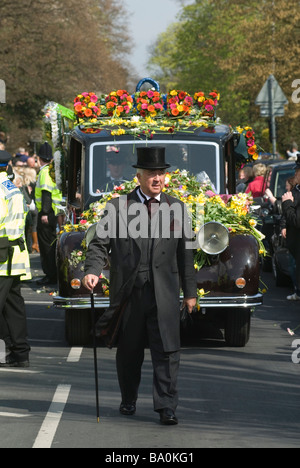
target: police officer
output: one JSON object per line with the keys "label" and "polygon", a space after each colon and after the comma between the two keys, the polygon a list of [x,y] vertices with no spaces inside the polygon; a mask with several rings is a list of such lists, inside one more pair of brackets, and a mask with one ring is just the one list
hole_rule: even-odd
{"label": "police officer", "polygon": [[29,356],[30,348],[27,337],[27,328],[25,307],[24,300],[21,294],[21,280],[31,279],[31,275],[29,257],[24,237],[25,233],[26,207],[23,196],[19,189],[9,180],[7,173],[9,161],[12,159],[11,155],[5,151],[0,151],[0,339],[5,341],[7,350],[6,363],[0,364],[1,367],[29,367]]}
{"label": "police officer", "polygon": [[41,258],[42,268],[46,276],[36,283],[40,285],[55,285],[57,282],[56,259],[56,240],[57,216],[60,210],[56,207],[62,202],[62,194],[53,180],[50,175],[49,168],[49,164],[53,158],[51,146],[46,142],[41,147],[38,154],[41,168],[38,178],[35,190],[35,198],[36,206],[39,212],[38,216],[37,231]]}

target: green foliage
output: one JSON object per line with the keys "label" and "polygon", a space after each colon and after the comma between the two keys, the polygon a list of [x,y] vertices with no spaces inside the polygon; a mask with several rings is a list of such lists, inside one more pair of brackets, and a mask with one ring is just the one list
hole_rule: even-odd
{"label": "green foliage", "polygon": [[270,74],[274,74],[290,101],[285,118],[277,120],[279,149],[284,153],[289,142],[299,138],[300,106],[291,101],[293,79],[299,78],[297,74],[300,49],[300,14],[299,1],[293,0],[250,0],[245,3],[234,0],[195,0],[193,3],[183,8],[179,22],[169,26],[168,31],[160,36],[152,51],[149,67],[164,83],[172,84],[173,88],[184,89],[191,93],[200,90],[217,89],[221,94],[220,117],[233,125],[252,125],[258,134],[258,139],[264,141],[259,132],[268,126],[267,121],[259,117],[259,110],[254,103],[259,91]]}

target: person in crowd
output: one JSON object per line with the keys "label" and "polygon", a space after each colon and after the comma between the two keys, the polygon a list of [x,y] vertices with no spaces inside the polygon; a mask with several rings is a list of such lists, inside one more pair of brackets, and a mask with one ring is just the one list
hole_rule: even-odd
{"label": "person in crowd", "polygon": [[25,305],[24,300],[21,294],[21,279],[31,279],[31,275],[29,257],[24,238],[25,232],[26,207],[23,196],[18,188],[8,179],[7,174],[8,163],[12,158],[10,154],[2,150],[0,152],[0,339],[5,341],[7,353],[6,362],[0,364],[1,367],[7,367],[22,368],[29,367],[29,359],[30,347],[27,336],[27,327]]}
{"label": "person in crowd", "polygon": [[38,236],[38,242],[40,251],[42,268],[45,276],[36,282],[41,286],[53,286],[57,284],[56,255],[56,240],[57,218],[59,211],[57,206],[61,203],[62,195],[56,184],[52,179],[49,172],[49,164],[53,158],[52,147],[46,142],[41,147],[38,154],[40,166],[41,167],[35,189],[35,201],[38,212],[37,230]]}
{"label": "person in crowd", "polygon": [[[168,208],[179,204],[183,213],[170,222],[170,238],[153,238],[147,234],[136,239],[128,227],[128,238],[121,235],[101,236],[96,235],[89,246],[85,266],[85,277],[82,284],[91,292],[99,281],[99,276],[106,264],[109,252],[111,252],[111,278],[110,295],[111,307],[101,319],[101,334],[107,333],[105,321],[113,312],[113,317],[118,316],[118,322],[123,321],[119,329],[117,359],[117,369],[122,398],[120,409],[121,414],[130,416],[135,414],[146,340],[148,337],[154,371],[154,384],[153,388],[154,410],[160,414],[160,423],[167,425],[179,424],[175,413],[178,402],[177,377],[180,357],[180,326],[179,281],[180,276],[185,298],[184,305],[191,314],[196,304],[197,289],[193,257],[193,251],[186,248],[187,237],[184,226],[187,221],[187,214],[183,204],[176,199],[164,194],[165,172],[169,166],[165,161],[165,148],[159,147],[137,148],[138,161],[135,166],[140,187],[127,196],[127,201],[116,199],[109,202],[116,210],[116,222],[120,223],[119,214],[131,209],[137,205],[136,214],[133,219],[138,216],[141,210],[144,215],[144,225],[151,224],[153,216],[152,205],[160,212],[160,208]],[[178,235],[174,236],[175,226]],[[112,334],[118,333],[114,328]]]}
{"label": "person in crowd", "polygon": [[298,156],[296,171],[294,181],[295,186],[292,191],[286,193],[282,198],[283,215],[284,215],[286,226],[286,235],[287,245],[292,257],[292,277],[295,287],[295,293],[288,297],[288,300],[295,301],[300,301],[300,241],[299,243],[300,235],[300,156]]}
{"label": "person in crowd", "polygon": [[107,158],[107,168],[109,172],[109,175],[106,180],[100,188],[99,192],[109,192],[113,191],[115,186],[119,186],[126,181],[123,174],[124,170],[125,163],[123,155],[119,153],[119,150],[115,147],[110,147],[112,148]]}
{"label": "person in crowd", "polygon": [[35,203],[35,189],[36,183],[37,173],[35,169],[31,167],[26,167],[24,170],[24,184],[29,195],[30,199],[30,204],[29,209],[30,207],[31,227],[31,240],[30,244],[32,253],[40,253],[38,242],[37,228],[38,212]]}
{"label": "person in crowd", "polygon": [[245,192],[246,193],[251,193],[254,199],[255,198],[263,197],[263,196],[265,192],[265,186],[266,184],[265,177],[267,169],[266,165],[259,163],[254,166],[253,169],[254,181],[250,182]]}
{"label": "person in crowd", "polygon": [[293,142],[291,146],[287,152],[287,156],[288,160],[292,161],[296,161],[298,156],[298,146],[296,142]]}
{"label": "person in crowd", "polygon": [[245,166],[240,172],[239,175],[239,179],[237,183],[237,193],[244,193],[246,190],[248,186],[253,180],[254,179],[253,172],[253,168],[249,166]]}

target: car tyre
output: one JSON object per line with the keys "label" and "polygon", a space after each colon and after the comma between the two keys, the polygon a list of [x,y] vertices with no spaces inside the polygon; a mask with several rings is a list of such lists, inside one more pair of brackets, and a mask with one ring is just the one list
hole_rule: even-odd
{"label": "car tyre", "polygon": [[66,340],[70,346],[77,346],[86,345],[90,342],[91,336],[91,315],[89,310],[74,309],[70,309],[65,311],[65,328]]}
{"label": "car tyre", "polygon": [[227,312],[226,322],[225,327],[225,341],[227,346],[234,347],[245,347],[248,342],[250,337],[251,319],[251,313],[250,309],[232,309]]}

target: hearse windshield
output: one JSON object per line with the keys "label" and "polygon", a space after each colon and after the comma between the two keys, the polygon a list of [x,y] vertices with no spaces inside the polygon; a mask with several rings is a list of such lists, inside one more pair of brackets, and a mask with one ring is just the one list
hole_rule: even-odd
{"label": "hearse windshield", "polygon": [[[89,190],[91,196],[97,197],[100,193],[104,193],[112,191],[115,185],[119,185],[123,182],[132,180],[136,174],[136,170],[132,166],[137,162],[137,154],[136,150],[138,146],[145,146],[145,141],[130,141],[122,142],[119,141],[115,142],[107,142],[103,143],[99,142],[92,144],[90,148],[90,157]],[[222,173],[221,168],[225,166],[220,160],[219,144],[212,142],[197,142],[177,141],[172,142],[168,141],[162,141],[148,142],[146,146],[162,146],[166,148],[166,160],[171,166],[169,172],[177,170],[186,170],[198,178],[198,182],[205,182],[209,178],[216,191],[220,193],[224,180],[224,168]]]}

